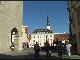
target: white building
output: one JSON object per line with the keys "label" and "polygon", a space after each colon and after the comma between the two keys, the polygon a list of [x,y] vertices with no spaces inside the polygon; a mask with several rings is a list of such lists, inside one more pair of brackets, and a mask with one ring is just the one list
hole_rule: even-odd
{"label": "white building", "polygon": [[50,29],[50,25],[48,15],[47,17],[47,28],[45,29],[38,29],[38,27],[35,31],[34,30],[30,36],[29,48],[30,47],[34,47],[34,45],[37,41],[39,43],[40,47],[43,47],[44,46],[44,42],[45,44],[47,39],[51,47],[52,44],[53,46],[54,35],[52,31]]}
{"label": "white building", "polygon": [[50,46],[53,44],[54,36],[53,32],[51,30],[47,29],[36,29],[31,35],[31,37],[29,45],[31,47],[33,47],[36,42],[38,42],[41,48],[42,47],[44,46],[44,43],[46,43],[46,40],[49,40]]}

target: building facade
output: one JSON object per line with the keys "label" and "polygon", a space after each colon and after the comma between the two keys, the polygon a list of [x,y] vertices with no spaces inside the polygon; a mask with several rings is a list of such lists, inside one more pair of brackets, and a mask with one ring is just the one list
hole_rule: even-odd
{"label": "building facade", "polygon": [[[23,12],[23,2],[21,1],[0,1],[0,51],[1,53],[11,51],[10,48],[11,44],[14,43],[15,43],[15,51],[16,50],[22,50],[22,21],[23,15],[22,17],[23,13],[22,10]],[[15,34],[15,42],[13,40],[14,35],[13,37],[13,35]]]}
{"label": "building facade", "polygon": [[21,44],[26,44],[26,48],[28,43],[29,45],[28,33],[28,26],[22,26],[22,39],[23,43]]}
{"label": "building facade", "polygon": [[34,31],[33,32],[30,36],[31,37],[29,45],[30,48],[35,46],[34,45],[37,41],[39,43],[40,47],[44,47],[44,42],[45,44],[47,39],[50,45],[51,46],[52,46],[54,38],[54,34],[51,30],[47,29],[37,29]]}
{"label": "building facade", "polygon": [[78,53],[79,54],[80,54],[80,50],[79,46],[80,42],[80,1],[67,1],[68,6],[67,10],[68,8],[69,14],[69,27],[70,33],[71,43],[76,45],[76,47],[75,47]]}

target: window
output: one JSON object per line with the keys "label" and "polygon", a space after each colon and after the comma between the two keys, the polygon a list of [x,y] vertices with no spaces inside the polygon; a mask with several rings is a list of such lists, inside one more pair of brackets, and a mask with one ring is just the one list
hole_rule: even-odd
{"label": "window", "polygon": [[41,34],[40,37],[41,39]]}
{"label": "window", "polygon": [[78,22],[78,26],[80,23],[80,6],[77,11]]}
{"label": "window", "polygon": [[39,39],[39,36],[38,37]]}
{"label": "window", "polygon": [[52,35],[49,36],[52,37]]}
{"label": "window", "polygon": [[44,37],[45,39],[45,34]]}
{"label": "window", "polygon": [[79,33],[79,42],[80,40],[80,31]]}
{"label": "window", "polygon": [[35,36],[32,37],[35,38]]}
{"label": "window", "polygon": [[45,39],[44,40],[45,42]]}
{"label": "window", "polygon": [[35,40],[32,41],[35,42]]}
{"label": "window", "polygon": [[38,41],[39,43],[39,40]]}
{"label": "window", "polygon": [[41,43],[40,44],[41,46]]}
{"label": "window", "polygon": [[73,43],[76,43],[76,34],[74,34],[73,37]]}
{"label": "window", "polygon": [[78,2],[80,1],[75,1]]}
{"label": "window", "polygon": [[42,29],[41,31],[43,31]]}
{"label": "window", "polygon": [[75,6],[74,5],[74,1],[71,1],[71,7]]}
{"label": "window", "polygon": [[40,31],[39,29],[38,31]]}
{"label": "window", "polygon": [[41,32],[40,31],[40,33],[41,33]]}
{"label": "window", "polygon": [[75,18],[73,13],[72,18],[73,29],[75,26]]}
{"label": "window", "polygon": [[46,35],[46,38],[48,38],[48,35]]}
{"label": "window", "polygon": [[41,38],[40,41],[41,43]]}

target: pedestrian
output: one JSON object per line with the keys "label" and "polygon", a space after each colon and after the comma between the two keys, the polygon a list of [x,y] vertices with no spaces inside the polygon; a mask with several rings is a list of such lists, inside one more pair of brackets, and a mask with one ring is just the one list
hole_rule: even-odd
{"label": "pedestrian", "polygon": [[69,59],[71,54],[70,49],[71,45],[67,43],[69,42],[67,40],[66,45],[67,56]]}
{"label": "pedestrian", "polygon": [[35,57],[36,59],[39,58],[40,47],[37,41],[36,44],[34,46],[35,53]]}
{"label": "pedestrian", "polygon": [[58,45],[58,41],[59,41],[57,37],[56,39],[56,47]]}
{"label": "pedestrian", "polygon": [[58,41],[58,46],[57,47],[59,59],[60,57],[62,59],[63,54],[64,46],[61,41]]}
{"label": "pedestrian", "polygon": [[64,54],[66,55],[67,54],[66,47],[66,42],[65,40],[64,47]]}
{"label": "pedestrian", "polygon": [[50,48],[49,50],[50,46],[50,45],[48,41],[47,40],[45,46],[46,44],[45,48],[46,46],[46,56],[48,59],[50,54],[49,53]]}
{"label": "pedestrian", "polygon": [[70,49],[71,55],[73,52],[73,46],[71,46]]}
{"label": "pedestrian", "polygon": [[13,42],[10,47],[11,51],[14,51],[15,47],[15,44]]}

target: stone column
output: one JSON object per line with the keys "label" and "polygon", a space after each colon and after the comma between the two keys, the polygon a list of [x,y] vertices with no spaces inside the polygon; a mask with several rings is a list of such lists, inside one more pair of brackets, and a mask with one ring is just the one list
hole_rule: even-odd
{"label": "stone column", "polygon": [[23,49],[22,46],[22,37],[19,37],[18,46],[18,50],[22,50]]}

